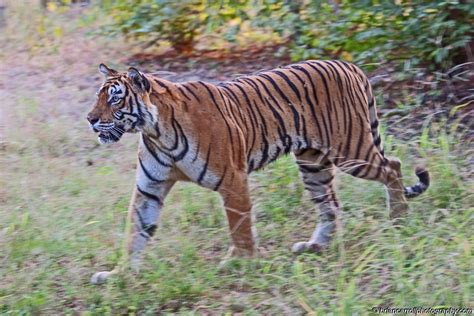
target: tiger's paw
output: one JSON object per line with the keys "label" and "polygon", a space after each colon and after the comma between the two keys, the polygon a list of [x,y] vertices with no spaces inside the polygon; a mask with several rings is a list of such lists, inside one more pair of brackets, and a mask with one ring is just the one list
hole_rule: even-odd
{"label": "tiger's paw", "polygon": [[116,274],[117,272],[114,270],[110,271],[102,271],[94,273],[94,274],[91,278],[90,282],[94,285],[99,285],[105,283],[109,277]]}
{"label": "tiger's paw", "polygon": [[241,249],[237,249],[233,246],[231,246],[226,254],[219,264],[219,269],[224,270],[231,267],[235,264],[239,264],[240,259],[257,259],[263,257],[267,254],[267,250],[262,247],[258,247],[250,251],[250,250]]}
{"label": "tiger's paw", "polygon": [[390,218],[393,220],[398,221],[404,217],[408,211],[409,209],[408,203],[405,201],[403,202],[395,203],[391,203],[390,208]]}
{"label": "tiger's paw", "polygon": [[228,251],[225,257],[228,258],[234,257],[247,258],[252,258],[257,257],[258,253],[258,249],[256,248],[249,248],[251,249],[244,248],[240,248],[233,246],[231,246]]}
{"label": "tiger's paw", "polygon": [[323,253],[322,252],[326,247],[323,245],[313,242],[310,241],[306,242],[298,242],[293,245],[291,249],[294,254],[300,254],[305,252],[309,252],[319,254]]}

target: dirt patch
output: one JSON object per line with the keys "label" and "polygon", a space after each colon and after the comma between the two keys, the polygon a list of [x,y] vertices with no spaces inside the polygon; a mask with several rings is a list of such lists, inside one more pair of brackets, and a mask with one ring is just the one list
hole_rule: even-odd
{"label": "dirt patch", "polygon": [[276,53],[283,47],[282,44],[272,44],[264,46],[253,46],[244,48],[240,48],[216,50],[197,50],[188,55],[179,55],[173,50],[168,50],[160,54],[142,53],[135,54],[125,60],[128,64],[140,67],[148,72],[161,71],[168,71],[176,73],[168,75],[169,80],[176,81],[182,81],[203,80],[212,82],[228,80],[240,75],[249,74],[264,69],[270,69],[285,65],[291,62],[288,55],[276,57]]}

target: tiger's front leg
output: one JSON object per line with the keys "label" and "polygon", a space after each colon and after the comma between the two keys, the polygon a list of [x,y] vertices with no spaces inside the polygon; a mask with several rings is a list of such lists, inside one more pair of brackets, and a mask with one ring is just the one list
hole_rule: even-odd
{"label": "tiger's front leg", "polygon": [[230,234],[232,245],[229,250],[228,256],[238,256],[251,257],[256,255],[256,231],[253,225],[252,208],[247,181],[247,174],[240,172],[236,172],[231,176],[227,177],[218,191],[222,196],[229,226]]}
{"label": "tiger's front leg", "polygon": [[138,270],[141,258],[141,254],[147,243],[152,237],[157,227],[157,224],[164,200],[167,194],[175,182],[171,180],[160,182],[150,180],[144,182],[142,177],[142,181],[138,181],[133,193],[129,208],[126,225],[126,244],[123,257],[121,263],[111,271],[101,271],[94,274],[91,279],[91,284],[100,284],[105,282],[110,276],[118,273],[129,267],[136,271]]}

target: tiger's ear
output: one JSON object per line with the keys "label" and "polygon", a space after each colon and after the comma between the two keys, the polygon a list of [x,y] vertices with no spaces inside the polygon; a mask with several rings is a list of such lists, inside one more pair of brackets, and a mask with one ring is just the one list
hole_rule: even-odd
{"label": "tiger's ear", "polygon": [[133,84],[138,90],[143,92],[151,90],[150,89],[150,83],[146,77],[139,71],[135,68],[131,66],[128,70],[128,76],[131,80]]}
{"label": "tiger's ear", "polygon": [[106,78],[118,75],[119,73],[116,71],[106,66],[105,64],[101,63],[98,68],[100,73],[104,75]]}

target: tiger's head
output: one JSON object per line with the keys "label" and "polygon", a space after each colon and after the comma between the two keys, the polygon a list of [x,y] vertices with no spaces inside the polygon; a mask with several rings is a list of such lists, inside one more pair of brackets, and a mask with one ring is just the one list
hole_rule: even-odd
{"label": "tiger's head", "polygon": [[105,76],[105,81],[99,89],[97,93],[97,100],[92,110],[87,116],[87,118],[93,131],[98,133],[98,141],[102,144],[113,143],[119,141],[123,134],[127,132],[134,133],[139,132],[146,122],[143,116],[146,107],[143,101],[144,97],[151,89],[149,81],[143,74],[133,67],[129,68],[128,73],[121,73],[109,68],[105,64],[100,64],[99,68],[99,72]]}

